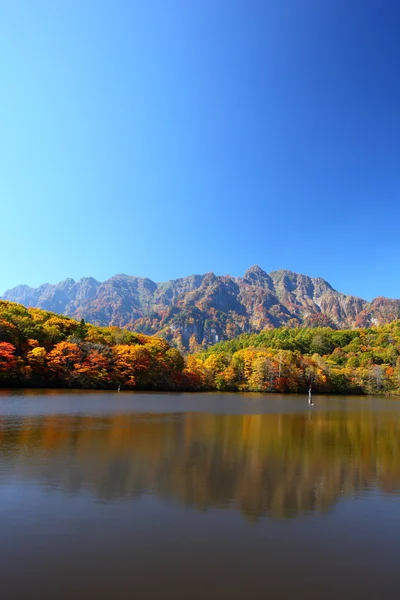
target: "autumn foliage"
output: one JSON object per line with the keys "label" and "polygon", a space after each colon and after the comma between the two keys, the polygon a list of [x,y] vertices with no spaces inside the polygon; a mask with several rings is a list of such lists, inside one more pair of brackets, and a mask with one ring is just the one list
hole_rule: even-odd
{"label": "autumn foliage", "polygon": [[335,330],[328,327],[306,328],[280,328],[269,330],[257,335],[243,335],[233,340],[217,344],[207,351],[197,356],[197,361],[211,373],[208,379],[210,385],[220,390],[230,390],[272,392],[305,392],[311,383],[313,391],[323,393],[372,394],[400,394],[400,320],[384,325],[367,329]]}
{"label": "autumn foliage", "polygon": [[217,344],[205,352],[192,340],[192,353],[185,357],[165,339],[132,332],[116,327],[98,327],[38,309],[29,309],[9,301],[0,301],[0,386],[44,386],[80,388],[107,388],[198,391],[206,390],[304,393],[311,383],[314,392],[326,393],[400,394],[400,321],[376,327],[350,330],[335,330],[329,327],[287,328],[268,329],[257,335],[246,334],[229,341]]}
{"label": "autumn foliage", "polygon": [[18,304],[0,300],[0,385],[7,386],[21,385],[30,386],[45,386],[83,388],[115,388],[119,386],[123,389],[156,389],[165,390],[186,388],[186,378],[184,372],[184,360],[180,353],[165,340],[140,334],[135,334],[116,327],[101,328],[48,312],[36,309],[28,309]]}

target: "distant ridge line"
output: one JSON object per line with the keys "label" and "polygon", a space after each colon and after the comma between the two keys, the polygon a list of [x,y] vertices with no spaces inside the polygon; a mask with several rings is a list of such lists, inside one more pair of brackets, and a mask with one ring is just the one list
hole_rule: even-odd
{"label": "distant ridge line", "polygon": [[209,345],[219,341],[230,339],[244,332],[257,333],[264,329],[284,326],[294,327],[302,325],[341,328],[367,327],[400,319],[400,300],[378,297],[371,302],[337,291],[323,278],[304,275],[285,269],[275,270],[268,273],[257,265],[252,265],[241,278],[228,275],[218,276],[213,273],[197,274],[158,283],[148,278],[117,274],[102,282],[89,276],[77,280],[68,278],[56,284],[45,283],[35,288],[22,284],[4,292],[3,299],[69,316],[103,326],[114,325],[149,334],[161,335],[183,349]]}

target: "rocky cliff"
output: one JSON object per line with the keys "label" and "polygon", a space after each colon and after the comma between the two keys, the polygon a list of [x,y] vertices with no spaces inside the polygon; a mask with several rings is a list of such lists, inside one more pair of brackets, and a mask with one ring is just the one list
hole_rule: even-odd
{"label": "rocky cliff", "polygon": [[370,303],[362,299],[346,295],[334,290],[330,284],[321,278],[313,278],[284,270],[267,273],[256,265],[247,270],[243,277],[217,276],[212,273],[191,276],[162,283],[155,283],[149,279],[125,275],[117,275],[102,283],[90,277],[79,280],[67,279],[55,285],[44,284],[37,288],[21,285],[6,292],[2,298],[66,315],[104,326],[111,325],[122,326],[148,334],[160,333],[167,338],[186,348],[211,344],[224,339],[229,339],[245,332],[259,332],[264,329],[282,326],[317,325],[328,325],[336,328],[367,326],[390,321],[400,317],[400,300],[377,298]]}

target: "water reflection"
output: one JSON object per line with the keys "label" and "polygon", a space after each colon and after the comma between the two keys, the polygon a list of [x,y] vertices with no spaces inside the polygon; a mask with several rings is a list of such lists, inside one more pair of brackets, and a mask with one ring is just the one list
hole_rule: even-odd
{"label": "water reflection", "polygon": [[0,484],[24,480],[36,482],[48,491],[57,490],[75,494],[90,492],[102,501],[127,500],[148,493],[203,510],[213,507],[228,507],[252,518],[267,514],[279,518],[328,510],[341,498],[365,493],[374,490],[391,493],[400,491],[400,419],[392,413],[367,412],[346,413],[339,411],[319,413],[312,410],[307,414],[226,415],[193,413],[91,415],[11,416],[0,419]]}

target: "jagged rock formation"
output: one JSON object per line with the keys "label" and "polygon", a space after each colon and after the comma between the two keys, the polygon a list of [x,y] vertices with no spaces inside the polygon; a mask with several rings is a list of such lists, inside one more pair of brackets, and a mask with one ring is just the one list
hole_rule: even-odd
{"label": "jagged rock formation", "polygon": [[364,300],[338,292],[323,279],[310,277],[283,270],[266,273],[256,265],[247,270],[243,277],[217,276],[212,273],[191,276],[157,284],[149,279],[125,275],[117,275],[104,282],[99,282],[90,277],[79,280],[68,279],[55,285],[44,284],[37,288],[22,285],[5,292],[4,299],[70,316],[103,326],[116,325],[149,334],[159,333],[185,348],[198,344],[208,345],[224,339],[230,339],[244,332],[259,332],[264,329],[282,326],[317,325],[328,325],[337,328],[367,326],[388,322],[400,317],[400,300],[377,298],[370,303]]}

